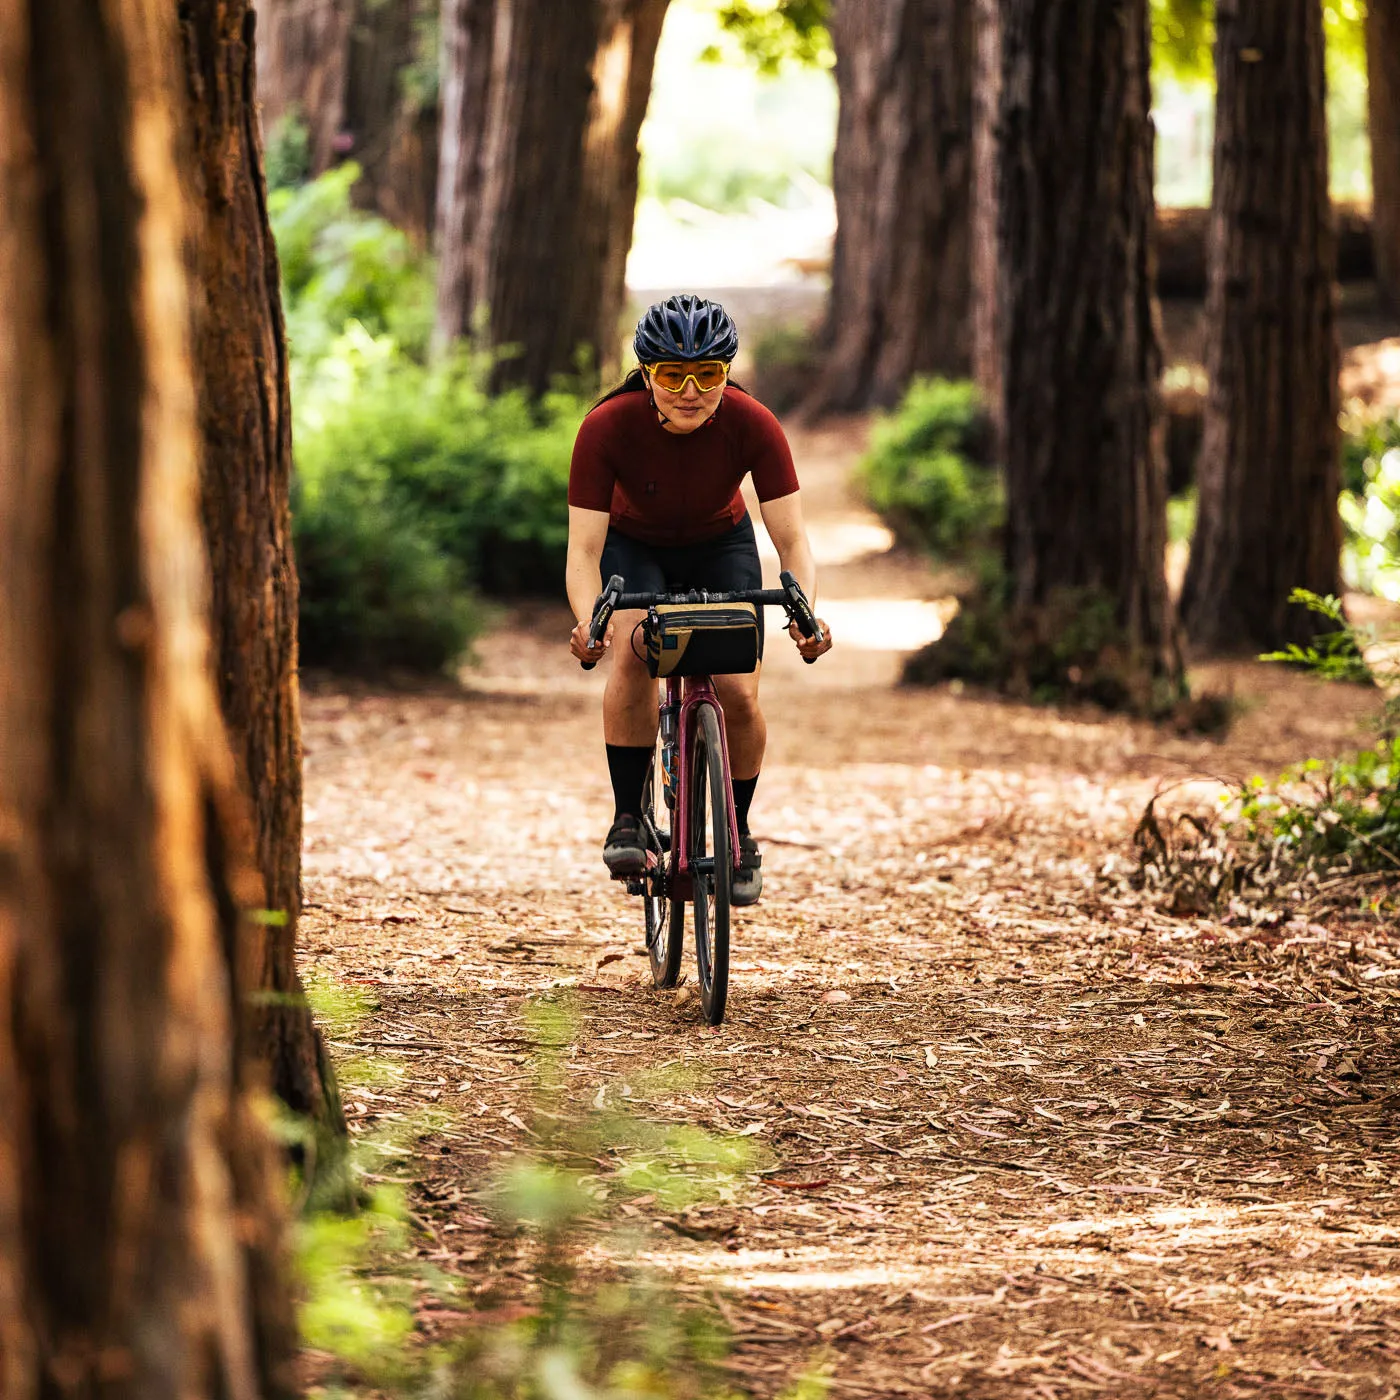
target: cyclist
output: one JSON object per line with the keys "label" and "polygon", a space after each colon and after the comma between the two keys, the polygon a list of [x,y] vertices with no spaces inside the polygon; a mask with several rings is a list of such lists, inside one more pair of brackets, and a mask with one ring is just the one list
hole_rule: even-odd
{"label": "cyclist", "polygon": [[[630,642],[642,612],[617,613],[601,645],[591,650],[588,637],[593,605],[603,578],[621,574],[629,591],[742,591],[763,587],[754,528],[739,489],[744,477],[752,475],[764,522],[781,561],[815,602],[815,567],[803,520],[800,491],[789,445],[774,415],[727,377],[740,341],[733,320],[719,303],[681,294],[650,306],[637,327],[633,346],[640,366],[592,409],[578,432],[570,474],[566,589],[577,622],[569,645],[578,660],[596,662],[611,648],[614,658],[604,697],[604,733],[615,804],[614,820],[604,846],[604,862],[615,877],[642,871],[646,854],[640,826],[642,795],[658,729],[657,686]],[[725,718],[740,838],[740,859],[730,898],[735,905],[752,905],[762,892],[761,854],[749,830],[749,814],[766,746],[766,724],[758,703],[759,674],[714,677]],[[831,648],[831,630],[823,623],[824,641],[808,641],[792,625],[790,633],[804,657],[815,658]]]}

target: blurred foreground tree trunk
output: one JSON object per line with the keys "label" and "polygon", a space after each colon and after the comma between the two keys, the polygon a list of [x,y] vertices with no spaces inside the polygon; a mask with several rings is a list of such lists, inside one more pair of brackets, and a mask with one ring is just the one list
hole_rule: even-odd
{"label": "blurred foreground tree trunk", "polygon": [[[444,108],[453,124],[443,143],[442,196],[437,207],[442,258],[436,333],[441,344],[463,337],[483,323],[486,345],[510,353],[496,365],[494,383],[545,392],[554,376],[574,370],[577,345],[569,340],[574,292],[582,274],[584,136],[589,124],[595,63],[601,34],[602,0],[584,0],[561,7],[546,0],[450,0],[446,41],[450,61]],[[480,49],[489,34],[490,61]]]}
{"label": "blurred foreground tree trunk", "polygon": [[1180,670],[1165,581],[1165,482],[1159,392],[1160,364],[1151,244],[1154,210],[1148,0],[1002,0],[1001,75],[997,115],[1000,418],[1004,424],[1007,503],[1006,557],[1013,619],[1025,620],[1074,598],[1111,608],[1131,674],[1149,683],[1179,684]]}
{"label": "blurred foreground tree trunk", "polygon": [[1368,0],[1366,25],[1369,101],[1369,123],[1372,158],[1373,214],[1372,225],[1378,286],[1388,308],[1400,314],[1400,0]]}
{"label": "blurred foreground tree trunk", "polygon": [[261,45],[257,77],[259,98],[265,130],[270,134],[286,119],[296,114],[307,126],[309,174],[321,174],[339,160],[339,141],[344,111],[349,36],[353,14],[352,0],[257,0]]}
{"label": "blurred foreground tree trunk", "polygon": [[1181,606],[1188,636],[1198,648],[1258,650],[1309,639],[1318,630],[1310,615],[1287,602],[1295,586],[1329,594],[1339,589],[1339,350],[1335,314],[1333,226],[1329,197],[1321,0],[1279,6],[1275,0],[1219,0],[1216,15],[1217,94],[1206,355],[1209,384],[1199,476],[1199,514]]}
{"label": "blurred foreground tree trunk", "polygon": [[281,1252],[279,1177],[237,1046],[245,911],[259,899],[248,826],[209,671],[205,564],[198,518],[199,437],[190,357],[185,212],[177,153],[176,7],[167,0],[14,0],[0,8],[0,293],[8,323],[0,345],[0,884],[0,1235],[0,1386],[6,1398],[118,1395],[250,1400],[293,1395],[295,1330]]}
{"label": "blurred foreground tree trunk", "polygon": [[190,133],[194,154],[197,265],[194,367],[202,440],[202,514],[212,576],[211,627],[218,693],[242,783],[251,800],[263,890],[260,902],[269,920],[257,927],[251,975],[256,998],[246,1020],[252,1052],[268,1067],[271,1087],[291,1110],[318,1125],[323,1149],[347,1132],[333,1072],[307,1003],[294,958],[301,892],[302,766],[298,676],[298,594],[290,521],[291,414],[277,254],[268,219],[254,91],[254,15],[247,0],[186,0],[181,25]]}
{"label": "blurred foreground tree trunk", "polygon": [[826,365],[806,405],[807,411],[844,410],[895,403],[916,373],[966,376],[970,366],[969,286],[972,150],[973,0],[835,0],[831,19],[840,107],[833,175],[838,223],[833,259]]}

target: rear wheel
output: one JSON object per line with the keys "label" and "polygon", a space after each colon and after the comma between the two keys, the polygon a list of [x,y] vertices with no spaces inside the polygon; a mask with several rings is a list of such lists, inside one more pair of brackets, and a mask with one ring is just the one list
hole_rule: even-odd
{"label": "rear wheel", "polygon": [[671,815],[662,799],[659,771],[660,748],[658,744],[643,792],[643,835],[647,852],[647,867],[643,876],[646,946],[655,986],[662,988],[674,987],[679,974],[683,948],[684,904],[670,899],[668,873]]}
{"label": "rear wheel", "polygon": [[728,815],[728,794],[718,716],[713,705],[701,706],[694,734],[690,768],[688,862],[691,872],[701,1004],[706,1020],[714,1026],[722,1021],[726,1006],[729,960],[730,889],[732,877],[732,855]]}

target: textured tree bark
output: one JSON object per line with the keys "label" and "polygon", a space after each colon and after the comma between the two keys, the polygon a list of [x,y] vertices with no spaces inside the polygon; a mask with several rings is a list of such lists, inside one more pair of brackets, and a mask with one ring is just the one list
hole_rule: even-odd
{"label": "textured tree bark", "polygon": [[831,22],[841,102],[833,173],[838,223],[833,262],[826,363],[805,411],[844,410],[895,402],[915,374],[967,375],[970,365],[969,307],[972,140],[973,0],[835,0]]}
{"label": "textured tree bark", "polygon": [[999,319],[999,277],[997,243],[997,129],[1001,74],[1000,63],[1001,46],[999,0],[975,0],[974,25],[974,68],[972,148],[971,289],[972,373],[991,412],[996,443],[994,458],[1000,461],[1000,360],[997,330]]}
{"label": "textured tree bark", "polygon": [[243,912],[259,899],[249,831],[209,672],[205,558],[197,514],[199,442],[190,358],[185,209],[177,147],[175,6],[167,0],[12,0],[0,8],[0,291],[8,324],[0,342],[0,880],[0,979],[8,979],[0,1054],[0,1186],[0,1336],[5,1400],[103,1394],[257,1399],[293,1395],[291,1306],[281,1267],[277,1171],[236,1050]]}
{"label": "textured tree bark", "polygon": [[250,973],[257,997],[247,1024],[254,1054],[268,1068],[272,1089],[293,1112],[311,1118],[326,1134],[345,1136],[345,1123],[331,1066],[311,1016],[296,966],[295,945],[300,903],[302,795],[297,635],[298,593],[290,521],[291,412],[277,254],[268,218],[254,91],[254,15],[247,0],[187,0],[181,21],[190,141],[194,155],[197,266],[194,365],[202,440],[202,517],[212,576],[210,619],[219,697],[243,786],[251,800],[263,890],[260,904],[280,919],[259,925]]}
{"label": "textured tree bark", "polygon": [[497,0],[443,0],[442,37],[443,50],[442,125],[435,242],[439,258],[437,293],[436,338],[440,347],[470,335],[474,305],[473,274],[473,244],[480,212],[484,150],[494,48]]}
{"label": "textured tree bark", "polygon": [[1310,638],[1317,624],[1287,599],[1295,586],[1330,593],[1339,587],[1339,351],[1335,312],[1334,247],[1329,192],[1321,0],[1282,6],[1267,0],[1219,0],[1216,22],[1217,105],[1206,351],[1209,385],[1199,477],[1199,518],[1181,602],[1187,633],[1199,648],[1260,650]]}
{"label": "textured tree bark", "polygon": [[1368,0],[1366,28],[1373,197],[1373,231],[1377,280],[1381,296],[1390,309],[1400,314],[1400,0]]}
{"label": "textured tree bark", "polygon": [[[491,65],[480,150],[480,180],[474,219],[468,207],[454,229],[471,228],[468,268],[452,285],[469,293],[469,300],[438,299],[438,339],[450,340],[481,323],[485,347],[508,352],[493,371],[493,386],[520,385],[542,394],[556,375],[574,371],[576,348],[560,331],[580,271],[576,245],[581,234],[582,150],[592,92],[592,66],[598,47],[601,15],[598,0],[560,7],[545,0],[494,0]],[[470,160],[470,146],[478,137],[464,130],[454,166]],[[470,190],[471,178],[462,176],[458,185]],[[472,112],[468,101],[463,107],[464,120]]]}
{"label": "textured tree bark", "polygon": [[1164,572],[1165,502],[1157,313],[1153,291],[1153,131],[1150,114],[1147,0],[1003,0],[1000,100],[998,243],[1002,317],[998,335],[1007,492],[1006,552],[1013,616],[1029,617],[1067,593],[1083,591],[1111,601],[1135,670],[1174,682],[1180,677]]}
{"label": "textured tree bark", "polygon": [[256,0],[262,38],[258,63],[258,92],[265,129],[270,132],[294,110],[307,122],[312,175],[323,173],[340,160],[339,141],[344,114],[348,48],[352,16],[352,0]]}
{"label": "textured tree bark", "polygon": [[638,187],[638,138],[649,101],[654,63],[669,0],[590,0],[571,9],[567,27],[553,19],[553,33],[530,34],[539,0],[444,0],[443,128],[437,218],[439,269],[436,339],[440,347],[473,334],[484,320],[490,346],[519,346],[521,359],[503,367],[501,379],[542,389],[554,374],[574,371],[581,348],[597,372],[615,369]]}
{"label": "textured tree bark", "polygon": [[604,379],[617,374],[620,358],[621,323],[626,297],[626,266],[635,226],[640,158],[638,140],[649,102],[656,56],[669,0],[602,0],[600,39],[592,70],[592,94],[583,144],[583,174],[574,253],[577,269],[571,300],[571,318],[560,328],[566,344],[587,347]]}
{"label": "textured tree bark", "polygon": [[363,174],[354,191],[357,204],[381,214],[426,246],[433,232],[437,196],[440,120],[440,106],[437,92],[420,93],[404,80],[405,70],[425,57],[419,52],[422,27],[437,15],[438,0],[356,0],[350,31],[342,127],[344,155],[360,164]]}

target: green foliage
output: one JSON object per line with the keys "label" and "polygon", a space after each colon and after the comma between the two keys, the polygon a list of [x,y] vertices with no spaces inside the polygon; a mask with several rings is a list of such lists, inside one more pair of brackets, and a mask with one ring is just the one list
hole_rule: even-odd
{"label": "green foliage", "polygon": [[264,156],[265,176],[270,195],[301,185],[308,179],[311,165],[309,130],[299,108],[294,106],[274,125],[267,138]]}
{"label": "green foliage", "polygon": [[269,196],[269,211],[281,261],[286,321],[291,355],[304,366],[322,358],[353,321],[373,336],[389,336],[411,357],[424,359],[432,330],[435,291],[432,261],[416,250],[406,235],[383,219],[353,209],[349,193],[361,174],[357,165],[349,162],[302,186],[278,189]]}
{"label": "green foliage", "polygon": [[1344,529],[1343,572],[1349,586],[1400,602],[1400,418],[1354,423],[1343,441],[1343,490],[1339,503]]}
{"label": "green foliage", "polygon": [[[1400,883],[1400,699],[1393,686],[1381,708],[1375,744],[1331,759],[1309,759],[1270,779],[1254,776],[1225,798],[1221,813],[1207,819],[1191,813],[1165,823],[1150,802],[1134,836],[1139,854],[1138,883],[1158,891],[1174,912],[1204,914],[1224,908],[1253,922],[1270,922],[1328,904],[1362,899],[1376,911]],[[1292,646],[1261,659],[1301,667],[1323,679],[1373,685],[1377,681],[1369,657],[1395,653],[1395,642],[1347,624],[1340,600],[1299,589],[1291,597],[1328,624],[1311,646]]]}
{"label": "green foliage", "polygon": [[[582,399],[561,391],[533,403],[520,390],[494,397],[485,392],[486,365],[463,357],[426,368],[399,354],[392,344],[351,331],[306,380],[297,399],[298,472],[305,501],[329,492],[360,493],[369,513],[367,531],[392,523],[404,539],[404,560],[418,556],[420,543],[445,563],[433,580],[442,591],[460,582],[491,593],[538,592],[558,588],[567,541],[567,478],[574,435],[586,409]],[[352,545],[359,526],[346,519]]]}
{"label": "green foliage", "polygon": [[1106,594],[1085,588],[1055,590],[1037,609],[1013,609],[1009,582],[996,567],[986,567],[980,585],[960,602],[960,609],[942,638],[908,658],[902,677],[905,684],[930,685],[948,681],[965,682],[1038,704],[1090,703],[1106,710],[1177,722],[1178,727],[1214,732],[1228,724],[1229,714],[1209,696],[1193,703],[1171,679],[1157,673],[1152,659],[1134,653],[1118,620],[1116,600]]}
{"label": "green foliage", "polygon": [[[830,0],[725,0],[717,14],[723,31],[736,40],[743,56],[767,76],[775,75],[790,63],[830,68],[835,60],[829,32]],[[703,56],[709,61],[721,61],[724,56],[719,46],[712,46]]]}
{"label": "green foliage", "polygon": [[[711,1308],[683,1302],[648,1273],[627,1264],[636,1229],[615,1208],[643,1191],[656,1194],[656,1210],[734,1196],[742,1172],[754,1169],[757,1149],[747,1140],[727,1141],[604,1109],[585,1110],[569,1095],[563,1054],[569,1043],[570,1008],[553,1002],[536,1019],[534,1136],[542,1155],[515,1159],[472,1194],[496,1218],[495,1245],[509,1248],[512,1275],[529,1279],[523,1296],[482,1296],[478,1277],[445,1276],[416,1255],[403,1173],[413,1165],[412,1142],[432,1125],[401,1125],[398,1141],[361,1140],[356,1146],[366,1171],[395,1172],[395,1183],[377,1188],[366,1211],[357,1217],[314,1215],[302,1225],[299,1254],[306,1295],[301,1318],[305,1342],[322,1355],[323,1381],[346,1398],[387,1391],[404,1400],[451,1396],[451,1400],[643,1400],[737,1400],[721,1369],[728,1350],[725,1328]],[[415,1303],[460,1317],[459,1331],[448,1340],[430,1344],[412,1331]],[[584,1253],[608,1253],[623,1262],[597,1282],[579,1273]],[[820,1400],[826,1389],[818,1377],[806,1377],[786,1400]],[[599,1175],[598,1164],[616,1163]]]}
{"label": "green foliage", "polygon": [[870,449],[858,468],[857,481],[867,498],[902,543],[940,555],[965,556],[991,543],[1003,525],[1004,501],[1000,480],[990,465],[990,425],[974,384],[933,379],[915,380],[895,414],[883,417],[873,428]]}
{"label": "green foliage", "polygon": [[1160,69],[1182,81],[1207,81],[1212,73],[1212,47],[1214,40],[1213,5],[1210,0],[1150,0],[1155,63]]}
{"label": "green foliage", "polygon": [[756,395],[770,410],[781,415],[795,410],[810,390],[821,365],[821,351],[811,331],[801,325],[785,325],[760,332],[753,345],[753,388]]}

